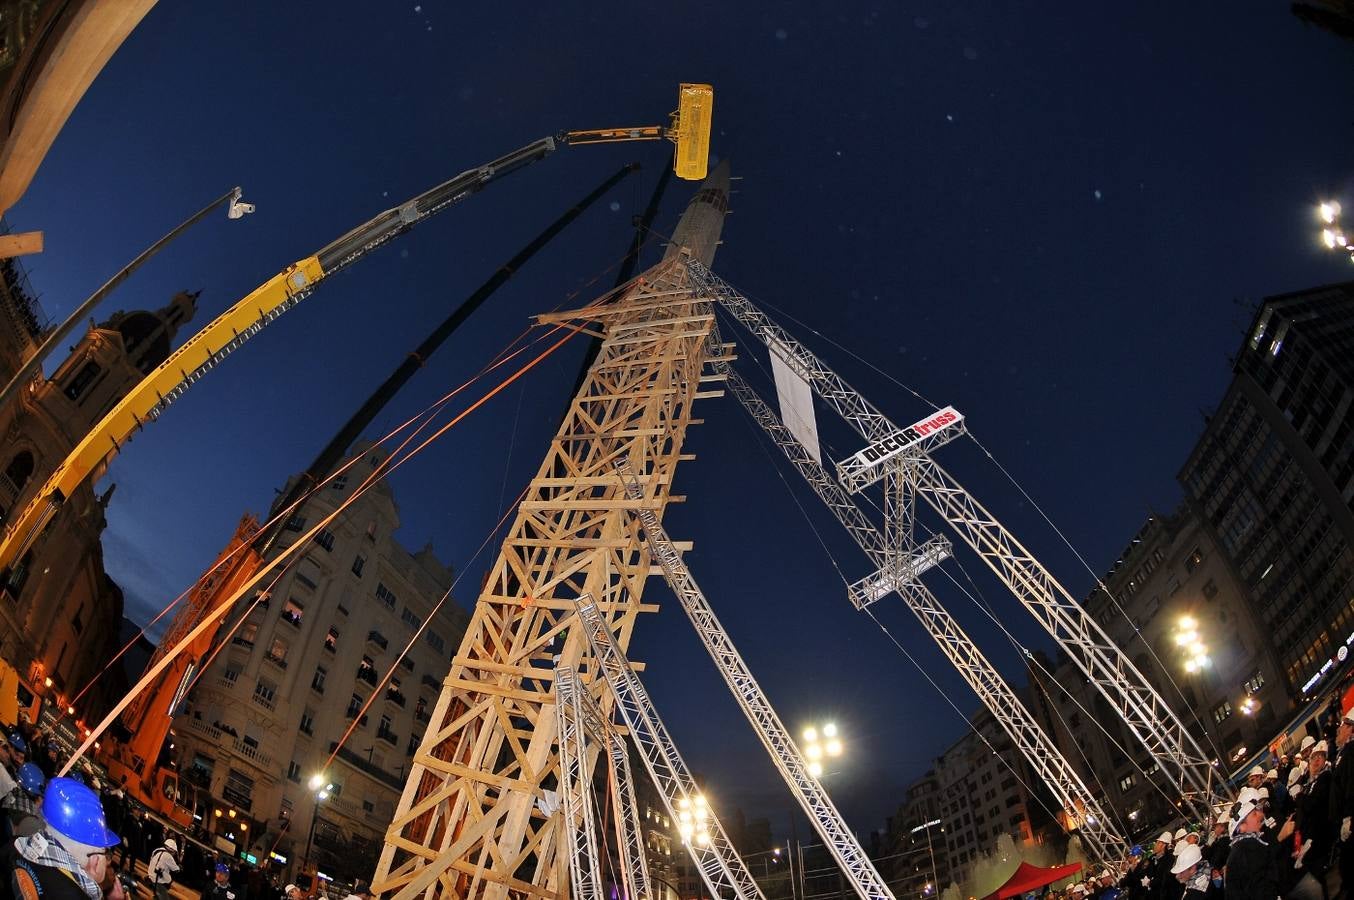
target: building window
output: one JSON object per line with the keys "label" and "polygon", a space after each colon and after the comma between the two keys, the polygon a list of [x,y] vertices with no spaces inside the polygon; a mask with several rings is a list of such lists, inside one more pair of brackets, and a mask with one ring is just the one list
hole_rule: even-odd
{"label": "building window", "polygon": [[445,642],[441,635],[431,630],[423,632],[425,641],[439,653],[445,653]]}
{"label": "building window", "polygon": [[1265,684],[1265,680],[1262,672],[1257,670],[1250,679],[1247,680],[1244,685],[1247,692],[1253,694],[1258,692]]}
{"label": "building window", "polygon": [[72,619],[72,627],[76,634],[82,633],[83,629],[82,615],[84,611],[83,603]]}
{"label": "building window", "polygon": [[405,607],[402,614],[402,622],[416,631],[422,624],[420,618],[413,613],[408,607]]}
{"label": "building window", "polygon": [[294,626],[299,627],[303,620],[304,606],[293,598],[289,598],[286,603],[281,613],[281,618],[285,621]]}
{"label": "building window", "polygon": [[364,812],[373,813],[375,808],[373,802],[369,800],[365,799],[362,801],[362,805]]}
{"label": "building window", "polygon": [[335,535],[327,529],[322,529],[315,537],[315,542],[328,552],[332,552],[335,539]]}
{"label": "building window", "polygon": [[94,379],[101,373],[101,367],[95,362],[89,360],[68,383],[64,391],[65,395],[72,401],[77,400]]}
{"label": "building window", "polygon": [[348,476],[345,474],[338,474],[330,485],[333,490],[340,491],[346,487],[348,480]]}
{"label": "building window", "polygon": [[285,526],[285,530],[295,532],[300,532],[304,530],[306,525],[306,517],[293,513],[287,520]]}
{"label": "building window", "polygon": [[257,683],[253,696],[255,701],[266,707],[267,709],[271,710],[275,707],[277,685],[265,679],[259,679]]}
{"label": "building window", "polygon": [[352,719],[357,716],[363,705],[364,701],[362,697],[356,693],[351,696],[350,702],[345,713],[346,718]]}
{"label": "building window", "polygon": [[1229,701],[1224,701],[1212,710],[1212,715],[1215,723],[1220,723],[1227,719],[1232,714],[1232,707]]}
{"label": "building window", "polygon": [[273,639],[266,657],[268,661],[285,669],[287,665],[287,656],[289,649],[289,645],[287,641],[279,637]]}
{"label": "building window", "polygon": [[375,594],[376,598],[382,602],[386,607],[392,610],[395,608],[397,600],[396,595],[385,586],[384,583],[378,583]]}
{"label": "building window", "polygon": [[314,725],[313,719],[314,715],[313,710],[308,707],[304,709],[300,719],[299,730],[306,735],[313,735]]}
{"label": "building window", "polygon": [[1193,573],[1202,562],[1203,557],[1200,549],[1196,547],[1185,561],[1185,566],[1187,573]]}
{"label": "building window", "polygon": [[1119,788],[1121,793],[1126,792],[1134,785],[1135,781],[1134,775],[1130,774],[1122,777],[1119,781]]}
{"label": "building window", "polygon": [[231,640],[235,644],[246,647],[253,647],[257,638],[258,624],[256,621],[246,621],[241,627],[239,633]]}
{"label": "building window", "polygon": [[311,688],[318,693],[323,694],[327,670],[324,666],[317,666],[312,679]]}
{"label": "building window", "polygon": [[35,466],[34,458],[31,452],[24,450],[14,456],[5,470],[5,476],[9,479],[11,487],[16,494],[22,489],[33,473]]}
{"label": "building window", "polygon": [[353,574],[359,577],[362,575],[366,560],[364,556],[360,554],[356,555],[352,564],[351,570]]}
{"label": "building window", "polygon": [[1218,594],[1218,587],[1213,579],[1209,579],[1204,585],[1202,589],[1203,594],[1206,599],[1211,599]]}
{"label": "building window", "polygon": [[239,668],[227,667],[223,674],[223,680],[230,684],[235,684],[241,672]]}
{"label": "building window", "polygon": [[415,663],[413,659],[407,656],[400,659],[400,666],[407,671],[412,673],[415,669]]}
{"label": "building window", "polygon": [[287,778],[294,783],[300,783],[301,779],[301,766],[294,760],[289,762],[287,774]]}
{"label": "building window", "polygon": [[331,626],[328,631],[324,643],[325,648],[331,653],[336,651],[337,644],[339,636],[339,630]]}
{"label": "building window", "polygon": [[377,524],[375,520],[371,520],[368,524],[365,534],[368,541],[375,542],[376,538]]}

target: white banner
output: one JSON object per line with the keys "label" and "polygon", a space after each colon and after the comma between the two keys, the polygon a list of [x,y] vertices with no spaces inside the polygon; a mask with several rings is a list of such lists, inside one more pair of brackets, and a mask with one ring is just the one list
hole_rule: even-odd
{"label": "white banner", "polygon": [[780,407],[781,420],[817,463],[822,462],[813,404],[812,390],[807,382],[798,372],[798,366],[788,348],[772,338],[769,347],[773,373]]}

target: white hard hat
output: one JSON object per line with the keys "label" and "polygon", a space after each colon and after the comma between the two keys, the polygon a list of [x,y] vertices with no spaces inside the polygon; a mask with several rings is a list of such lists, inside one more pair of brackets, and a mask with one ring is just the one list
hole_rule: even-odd
{"label": "white hard hat", "polygon": [[1316,743],[1316,739],[1312,735],[1303,736],[1300,746],[1300,750],[1306,750],[1314,744]]}
{"label": "white hard hat", "polygon": [[1323,740],[1316,743],[1312,749],[1312,754],[1320,753],[1329,755],[1329,747],[1326,741]]}
{"label": "white hard hat", "polygon": [[1194,846],[1184,839],[1176,841],[1172,850],[1172,854],[1176,859],[1180,858],[1186,847],[1190,846]]}
{"label": "white hard hat", "polygon": [[1261,799],[1269,799],[1269,793],[1268,788],[1264,787],[1260,787],[1256,792]]}
{"label": "white hard hat", "polygon": [[1265,776],[1267,781],[1268,780],[1272,779],[1277,780],[1278,778],[1278,773],[1277,769],[1272,768],[1267,771]]}
{"label": "white hard hat", "polygon": [[1287,782],[1290,787],[1294,785],[1301,778],[1303,773],[1302,769],[1298,767],[1294,767],[1290,772],[1288,777]]}
{"label": "white hard hat", "polygon": [[1217,817],[1215,824],[1220,825],[1230,826],[1231,819],[1226,814],[1222,814]]}
{"label": "white hard hat", "polygon": [[1182,827],[1175,832],[1174,836],[1174,840],[1178,841],[1184,839],[1188,833],[1187,829]]}
{"label": "white hard hat", "polygon": [[1251,767],[1247,774],[1247,778],[1258,775],[1263,777],[1265,774],[1265,770],[1258,765]]}
{"label": "white hard hat", "polygon": [[1169,845],[1173,843],[1173,835],[1168,831],[1162,834],[1157,840],[1157,842]]}
{"label": "white hard hat", "polygon": [[1180,874],[1198,864],[1202,859],[1202,854],[1200,848],[1194,844],[1187,844],[1177,858],[1171,870],[1172,874]]}
{"label": "white hard hat", "polygon": [[1237,815],[1231,827],[1233,834],[1239,826],[1250,814],[1258,809],[1258,805],[1248,801],[1240,804],[1237,811]]}
{"label": "white hard hat", "polygon": [[1342,723],[1354,724],[1354,708],[1352,708],[1345,712],[1342,717]]}
{"label": "white hard hat", "polygon": [[178,846],[174,838],[171,837],[165,840],[164,845],[167,849],[174,853],[178,853]]}
{"label": "white hard hat", "polygon": [[1238,803],[1254,803],[1260,799],[1260,795],[1257,789],[1245,787],[1238,792]]}
{"label": "white hard hat", "polygon": [[294,890],[299,890],[295,884],[287,884],[284,888],[284,895],[289,895]]}

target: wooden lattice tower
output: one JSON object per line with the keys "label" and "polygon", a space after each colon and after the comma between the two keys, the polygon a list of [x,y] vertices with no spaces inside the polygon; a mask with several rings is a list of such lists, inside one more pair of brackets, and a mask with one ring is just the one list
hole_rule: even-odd
{"label": "wooden lattice tower", "polygon": [[[692,293],[681,257],[685,254],[709,264],[718,241],[728,199],[728,167],[721,163],[689,204],[663,262],[643,274],[619,298],[594,308],[551,315],[548,319],[580,322],[604,336],[602,347],[526,494],[475,607],[472,620],[447,677],[388,832],[373,885],[376,894],[406,900],[416,897],[568,897],[568,858],[562,842],[563,814],[553,796],[559,780],[553,676],[556,665],[578,668],[587,644],[576,624],[573,600],[591,593],[625,648],[639,614],[658,610],[641,602],[646,579],[656,573],[632,511],[643,503],[661,516],[669,502],[682,447],[703,382],[718,377],[705,373],[714,310]],[[643,486],[643,499],[630,501],[615,471],[616,461],[628,457]]]}

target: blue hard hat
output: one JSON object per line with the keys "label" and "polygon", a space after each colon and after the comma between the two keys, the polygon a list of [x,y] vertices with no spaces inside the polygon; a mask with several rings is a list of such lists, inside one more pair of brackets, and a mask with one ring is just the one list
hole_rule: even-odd
{"label": "blue hard hat", "polygon": [[26,755],[28,751],[27,745],[21,734],[16,730],[8,733],[7,737],[9,743],[13,748]]}
{"label": "blue hard hat", "polygon": [[215,872],[223,874],[229,874],[229,866],[223,862],[218,862],[215,866]]}
{"label": "blue hard hat", "polygon": [[44,793],[42,813],[49,827],[58,833],[74,841],[94,847],[110,847],[120,843],[119,837],[107,828],[104,811],[97,794],[84,784],[69,778],[57,777],[49,780]]}
{"label": "blue hard hat", "polygon": [[1143,848],[1139,845],[1134,845],[1130,850],[1129,855],[1133,857],[1137,857],[1143,855]]}
{"label": "blue hard hat", "polygon": [[43,791],[46,779],[40,768],[32,762],[26,762],[19,769],[17,773],[17,781],[24,791],[35,797]]}

